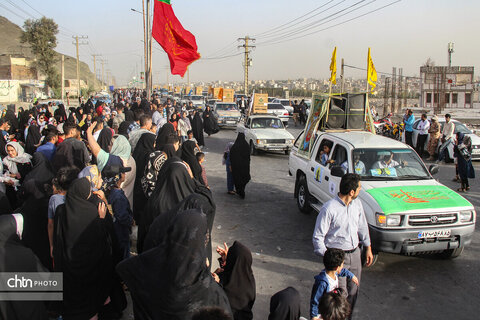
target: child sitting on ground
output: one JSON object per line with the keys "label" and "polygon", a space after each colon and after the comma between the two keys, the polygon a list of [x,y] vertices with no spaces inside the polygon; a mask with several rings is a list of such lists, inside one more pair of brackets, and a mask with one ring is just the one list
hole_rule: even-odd
{"label": "child sitting on ground", "polygon": [[338,276],[342,277],[346,277],[354,282],[358,286],[359,282],[357,277],[351,272],[343,267],[344,265],[345,254],[343,250],[339,249],[329,248],[325,253],[323,260],[325,268],[318,275],[314,277],[315,281],[312,290],[310,306],[310,313],[312,320],[320,320],[319,303],[323,295],[336,289],[339,287],[338,280]]}
{"label": "child sitting on ground", "polygon": [[197,153],[196,154],[196,158],[202,169],[202,178],[206,187],[209,188],[208,182],[207,179],[206,172],[205,168],[202,163],[205,161],[205,155],[203,152],[199,152]]}

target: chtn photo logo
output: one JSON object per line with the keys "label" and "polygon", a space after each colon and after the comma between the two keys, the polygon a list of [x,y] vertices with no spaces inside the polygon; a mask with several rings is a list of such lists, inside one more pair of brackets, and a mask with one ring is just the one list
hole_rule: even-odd
{"label": "chtn photo logo", "polygon": [[7,286],[10,288],[33,288],[33,283],[32,279],[29,279],[22,276],[20,279],[16,274],[14,277],[8,279],[7,282]]}

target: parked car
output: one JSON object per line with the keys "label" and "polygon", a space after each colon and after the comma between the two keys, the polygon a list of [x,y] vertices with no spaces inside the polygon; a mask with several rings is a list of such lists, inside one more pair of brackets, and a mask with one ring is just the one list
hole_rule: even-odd
{"label": "parked car", "polygon": [[214,116],[216,117],[219,127],[236,127],[241,118],[241,114],[236,104],[234,103],[216,102],[213,108]]}
{"label": "parked car", "polygon": [[237,132],[242,132],[245,134],[245,138],[250,147],[250,152],[252,155],[256,155],[258,150],[269,151],[282,151],[287,155],[293,146],[294,138],[286,129],[283,124],[281,119],[272,115],[252,115],[245,119],[245,122],[239,122],[237,126]]}
{"label": "parked car", "polygon": [[[455,125],[455,135],[457,132],[461,132],[470,137],[472,141],[472,160],[480,160],[480,137],[474,133],[464,124],[456,120],[451,119]],[[412,140],[414,148],[417,146],[418,130],[417,128],[420,121],[420,118],[414,122],[413,127]],[[454,159],[454,145],[450,144],[447,149],[448,153],[447,155],[449,159]],[[438,121],[441,127],[441,132],[445,123],[445,118],[439,118]],[[425,150],[427,150],[428,142],[430,137],[428,136],[425,143]],[[438,148],[439,148],[441,144],[440,142]]]}
{"label": "parked car", "polygon": [[290,116],[289,118],[289,113],[282,104],[278,103],[268,103],[267,106],[267,113],[275,115],[281,119],[285,127],[287,127]]}
{"label": "parked car", "polygon": [[291,101],[288,99],[281,99],[277,98],[272,101],[274,103],[281,103],[289,113],[291,115],[293,115],[294,108],[291,105]]}
{"label": "parked car", "polygon": [[[307,214],[313,209],[318,212],[322,205],[337,195],[341,178],[347,172],[355,172],[361,176],[361,190],[358,197],[362,203],[369,228],[375,262],[377,252],[384,252],[410,255],[415,254],[436,253],[443,258],[453,258],[459,256],[471,242],[475,230],[476,216],[475,208],[469,201],[433,178],[439,167],[433,164],[427,169],[424,163],[412,148],[401,142],[367,132],[318,132],[313,137],[312,153],[302,153],[302,149],[309,148],[303,145],[303,132],[299,135],[290,154],[289,161],[289,174],[295,178],[294,194],[299,210]],[[331,145],[329,160],[333,160],[333,164],[320,162],[323,145]]]}

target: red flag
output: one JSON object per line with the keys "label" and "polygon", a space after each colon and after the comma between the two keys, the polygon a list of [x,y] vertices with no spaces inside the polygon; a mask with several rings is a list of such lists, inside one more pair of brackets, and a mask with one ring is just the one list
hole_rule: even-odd
{"label": "red flag", "polygon": [[177,74],[183,77],[189,65],[200,58],[200,55],[197,51],[197,45],[194,35],[184,29],[180,22],[175,15],[169,0],[155,0],[152,34],[153,38],[161,45],[169,57],[172,74]]}

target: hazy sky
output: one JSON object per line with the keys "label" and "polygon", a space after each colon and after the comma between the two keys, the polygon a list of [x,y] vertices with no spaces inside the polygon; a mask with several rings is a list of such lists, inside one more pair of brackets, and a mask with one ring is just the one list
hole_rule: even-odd
{"label": "hazy sky", "polygon": [[[404,0],[378,11],[325,30],[321,30],[389,4],[396,0],[202,0],[172,0],[173,9],[185,28],[196,36],[199,51],[203,58],[222,57],[239,53],[237,38],[247,35],[256,38],[257,47],[252,53],[253,65],[250,69],[250,80],[267,79],[325,78],[329,76],[329,65],[333,47],[337,46],[338,66],[343,56],[346,64],[365,68],[368,46],[372,51],[372,57],[378,71],[390,72],[393,66],[402,67],[406,75],[419,75],[419,66],[430,56],[438,65],[447,65],[447,45],[451,40],[456,44],[452,65],[480,67],[480,45],[476,39],[480,28],[480,0]],[[141,11],[141,0],[74,0],[0,0],[0,13],[19,25],[23,25],[23,19],[6,10],[5,6],[23,18],[40,17],[31,7],[59,23],[61,32],[57,50],[73,56],[76,52],[71,38],[73,34],[88,35],[90,44],[80,47],[81,60],[87,62],[93,70],[93,53],[102,54],[108,61],[108,67],[119,83],[124,84],[143,68],[143,27],[141,15],[131,11],[131,7]],[[190,81],[243,80],[243,54],[224,59],[201,59],[190,66]],[[153,67],[154,82],[165,82],[168,63],[167,56],[158,44],[154,42]],[[364,72],[346,68],[345,76],[362,77]],[[178,76],[170,76],[170,81],[185,82]],[[321,6],[323,7],[305,16],[304,15]],[[304,37],[299,37],[310,33],[315,33]],[[286,24],[298,18],[294,23]]]}

